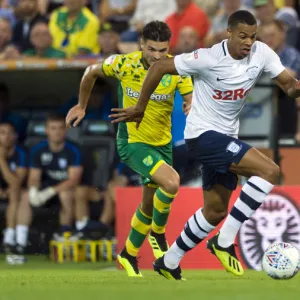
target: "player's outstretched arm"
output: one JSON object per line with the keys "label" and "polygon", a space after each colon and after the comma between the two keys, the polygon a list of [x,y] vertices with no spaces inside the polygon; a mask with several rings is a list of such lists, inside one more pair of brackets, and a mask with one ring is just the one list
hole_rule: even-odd
{"label": "player's outstretched arm", "polygon": [[128,122],[136,122],[138,127],[143,118],[144,114],[150,98],[153,93],[160,82],[162,78],[165,74],[178,75],[174,62],[174,57],[161,60],[153,64],[149,69],[143,83],[139,99],[136,105],[131,107],[125,108],[115,108],[111,110],[115,113],[109,116],[114,119],[111,123]]}
{"label": "player's outstretched arm", "polygon": [[[70,109],[70,110],[67,115],[66,120],[66,124],[68,128],[72,127],[76,127],[84,117],[85,116],[85,112],[88,102],[90,95],[97,77],[103,77],[105,76],[102,70],[102,63],[98,63],[90,66],[86,69],[81,81],[79,95],[79,100],[77,105]],[[75,121],[73,125],[72,126],[73,121]]]}
{"label": "player's outstretched arm", "polygon": [[167,58],[163,60],[161,60],[153,64],[149,69],[143,83],[139,99],[136,105],[136,107],[137,111],[144,112],[151,96],[154,91],[159,84],[162,78],[165,74],[175,75],[179,75],[176,69],[174,61],[174,57],[171,58]]}
{"label": "player's outstretched arm", "polygon": [[274,78],[276,83],[288,96],[292,98],[296,98],[300,97],[300,81],[299,81],[292,76],[287,70],[282,71],[277,77]]}

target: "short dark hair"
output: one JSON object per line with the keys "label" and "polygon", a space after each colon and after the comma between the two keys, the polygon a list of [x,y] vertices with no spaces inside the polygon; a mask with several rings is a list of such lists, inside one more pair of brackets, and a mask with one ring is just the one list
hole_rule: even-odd
{"label": "short dark hair", "polygon": [[239,10],[231,14],[228,20],[228,28],[232,29],[238,25],[239,24],[244,24],[252,26],[257,24],[257,22],[253,14],[248,11],[244,10]]}
{"label": "short dark hair", "polygon": [[169,27],[165,22],[159,21],[155,20],[157,21],[152,21],[148,23],[144,26],[142,34],[142,38],[146,41],[146,40],[150,40],[158,42],[161,42],[170,41],[172,35],[171,31]]}
{"label": "short dark hair", "polygon": [[60,121],[64,122],[65,120],[65,116],[63,114],[55,112],[51,113],[48,116],[46,121],[48,122],[51,121]]}

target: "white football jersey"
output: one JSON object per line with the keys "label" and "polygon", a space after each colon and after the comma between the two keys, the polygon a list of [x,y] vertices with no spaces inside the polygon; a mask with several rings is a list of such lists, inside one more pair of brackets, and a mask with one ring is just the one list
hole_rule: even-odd
{"label": "white football jersey", "polygon": [[241,60],[236,60],[232,58],[228,51],[226,39],[210,48],[205,48],[199,49],[191,53],[175,56],[175,66],[179,75],[193,75],[194,83],[193,101],[191,110],[187,118],[184,135],[186,139],[195,138],[204,132],[210,130],[214,130],[218,132],[237,137],[239,129],[239,115],[246,101],[247,95],[258,80],[262,72],[269,72],[271,79],[277,76],[285,69],[280,60],[278,55],[268,46],[261,42],[256,41],[252,46],[250,54],[245,58]]}

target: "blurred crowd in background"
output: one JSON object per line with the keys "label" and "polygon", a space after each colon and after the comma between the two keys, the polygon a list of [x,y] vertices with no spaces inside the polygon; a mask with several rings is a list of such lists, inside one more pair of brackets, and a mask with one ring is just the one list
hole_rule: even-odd
{"label": "blurred crowd in background", "polygon": [[[67,59],[104,59],[113,54],[127,53],[140,50],[139,41],[143,26],[150,21],[155,20],[165,21],[173,32],[170,44],[170,53],[174,55],[189,52],[201,47],[207,47],[226,39],[227,19],[234,11],[242,9],[249,10],[256,16],[259,25],[257,38],[270,46],[280,57],[283,63],[295,77],[299,78],[300,68],[300,1],[268,0],[0,0],[0,63],[10,60]],[[15,144],[22,144],[27,140],[28,125],[31,120],[11,109],[10,91],[5,83],[0,83],[0,172],[1,176],[0,199],[9,199],[6,211],[6,228],[4,236],[4,245],[19,244],[26,248],[32,216],[32,208],[29,204],[29,188],[37,184],[41,187],[41,200],[56,197],[60,205],[58,238],[64,231],[75,231],[74,236],[84,234],[86,229],[94,229],[113,236],[115,186],[140,186],[139,176],[121,163],[116,153],[106,185],[99,187],[85,181],[86,170],[80,147],[65,140],[67,132],[64,123],[64,117],[71,106],[77,103],[77,95],[65,101],[63,105],[55,109],[60,113],[47,116],[45,136],[47,141],[37,143],[24,150]],[[194,175],[187,163],[183,138],[185,119],[181,109],[181,96],[176,94],[172,119],[173,125],[174,166],[184,182]],[[113,84],[99,78],[93,90],[86,116],[87,120],[109,120],[108,116],[112,107],[116,106]],[[284,134],[292,134],[300,143],[300,121],[297,101],[288,98],[282,93],[279,98],[279,108],[281,120],[280,131]],[[17,181],[11,174],[19,171],[22,180]],[[90,207],[88,203],[97,203],[98,207]],[[6,172],[9,167],[14,172]],[[92,212],[97,214],[91,217]]]}

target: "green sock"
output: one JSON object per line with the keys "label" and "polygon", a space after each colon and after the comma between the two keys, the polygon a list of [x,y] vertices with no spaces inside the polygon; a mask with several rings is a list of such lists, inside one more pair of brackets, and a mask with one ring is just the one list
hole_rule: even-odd
{"label": "green sock", "polygon": [[168,218],[170,212],[171,204],[176,195],[169,194],[164,191],[160,188],[158,188],[154,196],[154,202],[153,215],[152,228],[153,232],[160,234],[164,233]]}
{"label": "green sock", "polygon": [[151,227],[152,218],[148,216],[147,216],[139,207],[133,216],[131,222],[131,230],[125,244],[127,252],[131,255],[133,256],[137,256],[138,252],[144,241]]}

